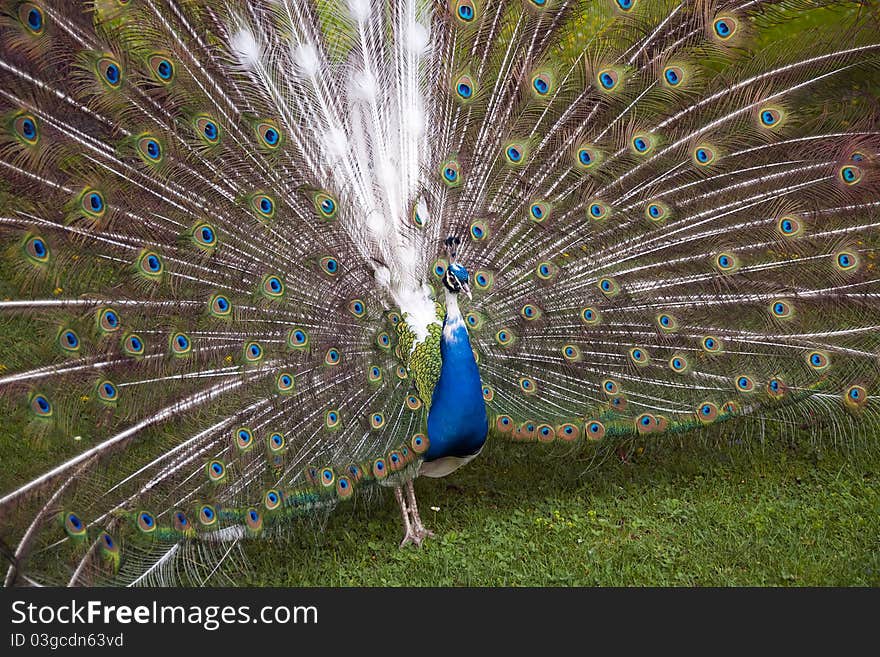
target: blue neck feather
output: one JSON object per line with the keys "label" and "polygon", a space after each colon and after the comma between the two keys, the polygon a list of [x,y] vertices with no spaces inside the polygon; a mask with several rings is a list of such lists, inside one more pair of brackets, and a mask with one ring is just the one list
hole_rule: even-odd
{"label": "blue neck feather", "polygon": [[440,346],[442,362],[440,376],[433,392],[428,421],[429,448],[425,456],[426,462],[449,456],[463,457],[475,455],[482,447],[488,434],[488,424],[479,373],[473,354],[465,324],[458,307],[457,297],[447,292],[446,309]]}

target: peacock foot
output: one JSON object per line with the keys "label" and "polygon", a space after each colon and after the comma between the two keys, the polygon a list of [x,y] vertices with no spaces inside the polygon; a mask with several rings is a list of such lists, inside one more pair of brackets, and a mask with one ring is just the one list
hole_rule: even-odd
{"label": "peacock foot", "polygon": [[395,495],[401,510],[401,515],[404,527],[404,537],[400,544],[400,549],[411,543],[417,546],[421,545],[425,539],[432,538],[436,535],[424,526],[420,518],[414,492],[412,481],[406,483],[406,496],[405,498],[401,487],[395,488]]}
{"label": "peacock foot", "polygon": [[413,544],[418,547],[420,547],[424,539],[423,535],[417,532],[411,527],[406,529],[404,537],[399,546],[402,549],[409,544]]}
{"label": "peacock foot", "polygon": [[406,483],[406,489],[411,523],[414,533],[419,536],[422,540],[435,537],[434,533],[426,528],[422,523],[419,513],[415,495],[413,482],[411,480]]}
{"label": "peacock foot", "polygon": [[413,533],[417,535],[422,541],[428,538],[433,538],[436,536],[434,532],[430,530],[425,527],[419,522],[418,524],[413,523]]}

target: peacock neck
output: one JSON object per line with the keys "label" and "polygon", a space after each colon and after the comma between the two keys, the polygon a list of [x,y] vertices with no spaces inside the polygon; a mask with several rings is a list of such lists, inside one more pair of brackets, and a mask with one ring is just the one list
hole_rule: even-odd
{"label": "peacock neck", "polygon": [[479,373],[471,346],[467,329],[458,304],[458,296],[446,291],[446,309],[440,345],[441,355],[441,373],[433,392],[428,421],[429,450],[426,454],[427,461],[449,457],[469,457],[479,452],[485,441],[488,429],[488,424]]}
{"label": "peacock neck", "polygon": [[[467,333],[466,327],[458,304],[458,295],[445,290],[445,303],[446,313],[444,319],[444,339],[451,339],[453,332],[457,330],[460,324],[466,335]],[[446,335],[449,331],[449,336]]]}

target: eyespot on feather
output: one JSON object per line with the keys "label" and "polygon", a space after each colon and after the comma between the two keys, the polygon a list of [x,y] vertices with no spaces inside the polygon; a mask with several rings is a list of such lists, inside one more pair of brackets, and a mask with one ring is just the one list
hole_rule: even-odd
{"label": "eyespot on feather", "polygon": [[535,270],[535,274],[538,279],[543,282],[549,282],[556,278],[559,271],[558,266],[549,261],[543,261],[538,263]]}
{"label": "eyespot on feather", "polygon": [[320,270],[325,274],[334,278],[339,273],[340,265],[338,260],[331,256],[325,256],[320,259],[319,264]]}
{"label": "eyespot on feather", "polygon": [[146,511],[141,511],[136,514],[136,520],[135,520],[137,528],[143,533],[148,535],[154,533],[157,528],[156,518],[150,513]]}
{"label": "eyespot on feather", "polygon": [[198,518],[201,525],[205,527],[210,527],[215,525],[218,520],[218,515],[215,509],[212,505],[205,504],[200,507],[198,511]]}
{"label": "eyespot on feather", "polygon": [[287,443],[286,439],[282,433],[276,431],[269,434],[266,439],[266,446],[270,453],[274,455],[283,453],[287,447]]}
{"label": "eyespot on feather", "polygon": [[462,182],[459,163],[456,160],[452,159],[441,164],[440,168],[441,178],[446,185],[452,188],[460,186]]}
{"label": "eyespot on feather", "polygon": [[740,375],[735,378],[735,383],[736,389],[740,392],[747,393],[755,391],[756,385],[754,379],[747,375]]}
{"label": "eyespot on feather", "polygon": [[530,81],[530,90],[535,97],[540,98],[544,98],[551,95],[555,90],[555,79],[551,72],[547,71],[539,71],[533,75]]}
{"label": "eyespot on feather", "polygon": [[51,252],[49,247],[45,240],[41,237],[36,235],[27,235],[22,245],[22,250],[26,259],[31,263],[35,265],[46,265],[50,260],[51,256]]}
{"label": "eyespot on feather", "polygon": [[223,319],[228,318],[232,315],[233,305],[229,298],[223,294],[213,294],[208,302],[209,313],[214,317]]}
{"label": "eyespot on feather", "polygon": [[127,355],[137,357],[143,355],[145,350],[145,344],[138,334],[130,333],[123,337],[122,342],[122,346],[123,352]]}
{"label": "eyespot on feather", "polygon": [[602,160],[602,152],[594,146],[590,144],[583,144],[578,147],[575,152],[575,161],[576,167],[585,172],[590,171],[598,167]]}
{"label": "eyespot on feather", "polygon": [[104,86],[114,90],[121,87],[123,80],[123,71],[121,66],[115,58],[106,54],[95,62],[95,72],[99,80]]}
{"label": "eyespot on feather", "polygon": [[327,192],[322,191],[315,194],[313,198],[314,205],[321,219],[329,221],[337,218],[338,208],[338,204],[334,196]]}
{"label": "eyespot on feather", "polygon": [[650,133],[637,133],[630,139],[630,149],[632,153],[638,156],[645,156],[649,154],[653,151],[655,144],[655,139]]}
{"label": "eyespot on feather", "polygon": [[451,9],[454,17],[460,26],[468,26],[474,23],[478,19],[479,6],[475,0],[450,0]]}
{"label": "eyespot on feather", "polygon": [[41,7],[34,3],[29,2],[25,2],[19,5],[17,12],[19,20],[24,27],[31,35],[36,36],[42,35],[46,28],[45,16]]}
{"label": "eyespot on feather", "polygon": [[261,532],[263,528],[263,518],[259,511],[256,508],[252,507],[245,510],[245,522],[247,529],[250,534],[257,534]]}
{"label": "eyespot on feather", "polygon": [[588,218],[594,221],[602,221],[608,218],[611,212],[611,208],[604,202],[597,200],[593,200],[588,204],[587,213]]}
{"label": "eyespot on feather", "polygon": [[717,155],[715,150],[711,146],[703,144],[693,149],[692,154],[693,162],[699,167],[707,167],[715,162]]}
{"label": "eyespot on feather", "polygon": [[169,84],[173,81],[175,74],[175,68],[174,63],[170,56],[164,53],[155,53],[147,57],[148,66],[155,80],[165,85]]}
{"label": "eyespot on feather", "polygon": [[275,384],[276,390],[279,394],[288,394],[292,392],[294,388],[294,377],[290,372],[282,371],[277,375]]}
{"label": "eyespot on feather", "polygon": [[668,206],[658,201],[650,201],[645,208],[645,216],[651,223],[660,223],[666,220],[670,215],[670,211]]}
{"label": "eyespot on feather", "polygon": [[277,126],[274,121],[268,120],[264,120],[258,122],[255,126],[255,131],[261,146],[270,150],[277,150],[281,145],[283,141],[283,134]]}
{"label": "eyespot on feather", "polygon": [[607,277],[602,277],[597,282],[597,286],[603,295],[609,298],[616,296],[619,293],[620,289],[617,283],[613,278]]}
{"label": "eyespot on feather", "polygon": [[689,361],[684,355],[677,353],[670,358],[668,362],[670,369],[677,373],[685,373],[689,368]]}
{"label": "eyespot on feather", "polygon": [[309,346],[309,336],[306,330],[298,327],[294,327],[288,332],[287,345],[290,349],[302,350]]}
{"label": "eyespot on feather", "polygon": [[597,420],[588,420],[585,425],[586,437],[592,441],[599,441],[605,436],[606,430],[604,424]]}
{"label": "eyespot on feather", "polygon": [[703,350],[708,353],[719,353],[722,349],[722,344],[720,340],[713,336],[705,336],[701,341],[701,346]]}
{"label": "eyespot on feather", "polygon": [[657,421],[654,415],[648,413],[644,413],[635,418],[635,428],[640,435],[645,435],[654,431],[657,427]]}
{"label": "eyespot on feather", "polygon": [[191,339],[188,335],[182,332],[176,332],[169,337],[169,347],[173,355],[179,357],[187,356],[191,353],[193,348]]}
{"label": "eyespot on feather", "polygon": [[211,116],[204,114],[199,114],[193,120],[193,126],[196,136],[209,145],[215,145],[219,143],[221,139],[222,133],[220,125]]}
{"label": "eyespot on feather", "polygon": [[846,406],[853,410],[864,408],[868,402],[868,395],[866,389],[860,385],[852,385],[845,390],[843,398]]}
{"label": "eyespot on feather", "polygon": [[33,114],[22,112],[12,120],[12,131],[19,141],[27,146],[35,146],[40,140],[40,131],[39,122]]}
{"label": "eyespot on feather", "polygon": [[621,74],[619,70],[610,67],[608,68],[603,68],[596,73],[596,81],[599,89],[606,92],[609,92],[617,90],[621,80]]}
{"label": "eyespot on feather", "polygon": [[547,203],[543,201],[534,201],[529,206],[528,216],[530,220],[537,223],[541,223],[548,219],[551,213],[551,206]]}
{"label": "eyespot on feather", "polygon": [[729,41],[735,35],[738,30],[738,23],[736,19],[729,15],[719,15],[712,22],[712,34],[714,38],[723,42]]}
{"label": "eyespot on feather", "polygon": [[275,199],[269,195],[263,192],[254,194],[250,197],[249,202],[250,207],[253,212],[255,217],[262,223],[268,223],[276,216],[277,206]]}
{"label": "eyespot on feather", "polygon": [[212,460],[205,466],[206,473],[210,482],[215,484],[222,483],[226,477],[226,466],[221,460]]}
{"label": "eyespot on feather", "polygon": [[514,424],[511,417],[507,415],[500,415],[495,418],[495,427],[499,432],[504,433],[510,433],[514,428]]}
{"label": "eyespot on feather", "polygon": [[430,443],[427,435],[420,433],[416,433],[411,438],[410,445],[414,453],[419,455],[424,454],[428,450]]}
{"label": "eyespot on feather", "polygon": [[260,288],[262,295],[269,300],[277,300],[284,296],[285,292],[285,286],[283,280],[277,274],[267,274],[263,279]]}
{"label": "eyespot on feather", "polygon": [[663,85],[668,88],[673,89],[681,87],[685,80],[685,73],[682,67],[674,65],[669,65],[662,70],[660,78]]}
{"label": "eyespot on feather", "polygon": [[453,90],[458,101],[465,103],[472,101],[477,90],[477,86],[475,81],[469,74],[461,74],[453,83]]}
{"label": "eyespot on feather", "polygon": [[497,343],[501,346],[505,347],[510,345],[515,341],[515,336],[510,329],[502,326],[495,334],[495,339]]}
{"label": "eyespot on feather", "polygon": [[678,328],[678,322],[675,317],[667,313],[659,313],[655,319],[656,323],[659,330],[664,333],[674,333]]}
{"label": "eyespot on feather", "polygon": [[154,166],[160,164],[164,161],[164,150],[161,144],[157,138],[149,134],[144,134],[137,139],[135,148],[141,159],[147,164]]}
{"label": "eyespot on feather", "polygon": [[505,160],[508,165],[517,167],[524,166],[528,160],[528,148],[526,144],[522,142],[515,141],[506,145],[503,150]]}
{"label": "eyespot on feather", "polygon": [[635,365],[642,366],[648,364],[650,361],[650,356],[647,350],[642,347],[635,347],[630,349],[628,353],[630,359]]}
{"label": "eyespot on feather", "polygon": [[704,402],[697,408],[697,416],[700,422],[708,424],[714,421],[718,416],[718,408],[713,402]]}
{"label": "eyespot on feather", "polygon": [[787,238],[799,236],[804,233],[804,227],[802,221],[798,218],[792,215],[785,215],[778,220],[777,225],[778,232],[782,234],[782,236]]}
{"label": "eyespot on feather", "polygon": [[773,399],[777,400],[783,398],[787,391],[787,387],[783,381],[778,377],[773,377],[767,381],[765,388],[766,393]]}
{"label": "eyespot on feather", "polygon": [[823,372],[829,369],[831,362],[830,356],[827,352],[819,350],[814,350],[806,353],[805,358],[808,366],[814,371],[819,372]]}
{"label": "eyespot on feather", "polygon": [[589,325],[595,325],[601,323],[601,316],[599,312],[596,308],[592,307],[586,307],[581,310],[580,315],[583,322]]}
{"label": "eyespot on feather", "polygon": [[211,252],[216,248],[219,242],[216,229],[209,223],[204,221],[194,225],[190,232],[191,238],[196,246],[204,251]]}
{"label": "eyespot on feather", "polygon": [[118,387],[113,382],[108,379],[100,379],[95,386],[95,393],[97,397],[102,403],[110,405],[115,405],[119,399]]}

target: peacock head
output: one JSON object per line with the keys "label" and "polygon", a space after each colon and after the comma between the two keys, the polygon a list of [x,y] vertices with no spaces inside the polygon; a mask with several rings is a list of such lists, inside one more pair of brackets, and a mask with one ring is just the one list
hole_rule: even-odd
{"label": "peacock head", "polygon": [[449,292],[453,294],[458,294],[463,292],[469,299],[472,299],[471,291],[469,285],[469,273],[465,266],[456,261],[457,252],[457,248],[460,243],[460,238],[456,237],[448,237],[445,242],[449,263],[444,275],[443,281],[444,285]]}

